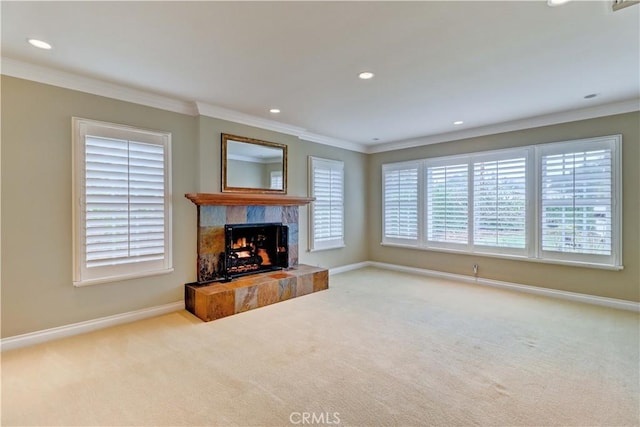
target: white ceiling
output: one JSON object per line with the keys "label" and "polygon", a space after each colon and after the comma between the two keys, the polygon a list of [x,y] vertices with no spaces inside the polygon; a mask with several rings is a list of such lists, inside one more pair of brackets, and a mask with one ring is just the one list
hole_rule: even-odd
{"label": "white ceiling", "polygon": [[[315,134],[365,145],[381,144],[456,132],[534,117],[627,101],[637,104],[640,93],[640,6],[632,6],[612,13],[610,1],[576,1],[560,7],[548,7],[546,1],[345,2],[2,2],[2,60],[20,61],[186,101],[193,101],[291,125]],[[37,50],[25,42],[28,37],[40,38],[54,45],[51,51]],[[363,69],[375,72],[375,78],[366,82],[356,77]],[[267,111],[274,106],[283,110],[278,116]],[[583,99],[590,93],[599,94],[595,99]],[[458,119],[465,122],[460,127],[451,124]]]}

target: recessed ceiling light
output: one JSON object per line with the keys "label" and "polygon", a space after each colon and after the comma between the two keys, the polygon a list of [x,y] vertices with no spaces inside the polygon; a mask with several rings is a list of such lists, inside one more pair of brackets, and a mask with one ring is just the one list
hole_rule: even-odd
{"label": "recessed ceiling light", "polygon": [[35,39],[31,39],[31,38],[27,40],[32,46],[42,49],[50,50],[53,47],[48,43],[41,40]]}
{"label": "recessed ceiling light", "polygon": [[585,99],[591,99],[597,97],[597,94],[596,93],[592,93],[592,94],[585,95],[584,98]]}
{"label": "recessed ceiling light", "polygon": [[456,121],[452,123],[455,125],[460,125],[464,123],[463,121]]}
{"label": "recessed ceiling light", "polygon": [[553,7],[559,6],[567,3],[572,0],[547,0],[548,6]]}
{"label": "recessed ceiling light", "polygon": [[372,141],[379,141],[379,138],[372,138]]}
{"label": "recessed ceiling light", "polygon": [[277,114],[281,112],[281,110],[276,108],[272,108],[268,111],[270,111],[270,113]]}
{"label": "recessed ceiling light", "polygon": [[360,73],[359,72],[358,77],[361,79],[365,80],[370,79],[374,77],[374,73],[367,71],[365,71]]}

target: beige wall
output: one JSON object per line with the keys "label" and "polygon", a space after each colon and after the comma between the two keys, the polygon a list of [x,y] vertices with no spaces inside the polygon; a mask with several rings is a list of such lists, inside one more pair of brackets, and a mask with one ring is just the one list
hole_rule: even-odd
{"label": "beige wall", "polygon": [[[195,279],[196,222],[194,205],[182,196],[197,187],[193,165],[197,160],[196,118],[55,87],[2,76],[2,226],[2,337],[30,332],[178,301],[184,296],[181,284]],[[71,120],[73,116],[172,132],[173,202],[173,263],[175,271],[171,274],[77,288],[72,285],[72,215],[71,208],[72,170],[71,155],[72,151]]]}
{"label": "beige wall", "polygon": [[[479,266],[479,277],[634,301],[640,301],[640,173],[640,113],[625,114],[456,141],[376,154],[369,156],[369,243],[371,260],[473,276],[472,267],[476,262]],[[612,134],[623,134],[623,257],[624,271],[614,271],[501,259],[471,255],[464,255],[381,246],[381,165],[385,163],[528,145],[532,144],[601,136]]]}
{"label": "beige wall", "polygon": [[[300,262],[331,267],[365,261],[369,255],[360,238],[366,233],[365,216],[365,197],[366,155],[302,141],[295,137],[210,118],[188,116],[116,100],[14,78],[2,76],[1,234],[2,238],[1,294],[2,338],[174,302],[183,299],[183,284],[196,279],[196,208],[183,194],[191,192],[220,192],[220,133],[223,132],[287,144],[289,148],[289,195],[307,195],[307,155],[345,160],[347,201],[346,248],[311,254],[307,252],[307,208],[300,209]],[[171,274],[77,288],[72,285],[72,215],[71,211],[72,163],[71,119],[74,116],[172,132],[173,202],[173,262],[175,271]]]}

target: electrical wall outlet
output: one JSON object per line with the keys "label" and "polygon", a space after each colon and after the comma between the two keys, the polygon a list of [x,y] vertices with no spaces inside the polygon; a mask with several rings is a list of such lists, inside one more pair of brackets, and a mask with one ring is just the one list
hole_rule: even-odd
{"label": "electrical wall outlet", "polygon": [[477,275],[478,273],[478,264],[474,264],[473,267],[473,271],[474,275]]}

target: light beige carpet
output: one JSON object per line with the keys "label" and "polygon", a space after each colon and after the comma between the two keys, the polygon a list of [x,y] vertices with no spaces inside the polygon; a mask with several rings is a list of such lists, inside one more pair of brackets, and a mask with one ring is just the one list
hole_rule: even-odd
{"label": "light beige carpet", "polygon": [[332,425],[386,426],[527,425],[636,425],[640,424],[639,321],[638,314],[482,287],[373,269],[364,269],[331,277],[329,290],[204,324],[185,311],[2,354],[2,425],[133,425],[282,426],[301,425],[305,411]]}

